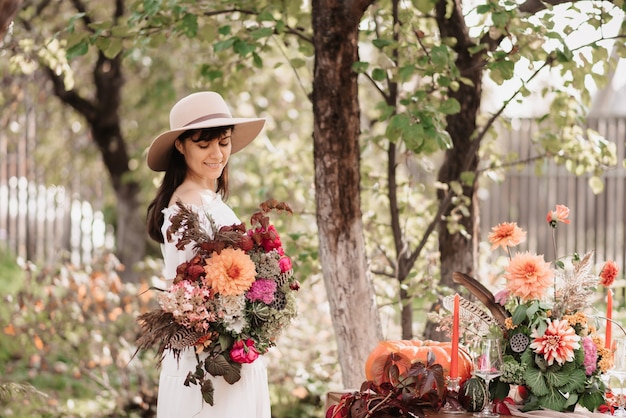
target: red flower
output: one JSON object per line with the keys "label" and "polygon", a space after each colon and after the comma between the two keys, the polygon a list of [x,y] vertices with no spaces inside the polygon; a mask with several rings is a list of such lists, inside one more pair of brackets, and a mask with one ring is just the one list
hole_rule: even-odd
{"label": "red flower", "polygon": [[232,348],[230,352],[230,357],[234,362],[241,363],[251,363],[255,361],[259,356],[259,352],[254,345],[254,341],[251,339],[247,339],[244,344],[244,340],[239,340],[234,343]]}
{"label": "red flower", "polygon": [[261,227],[255,229],[248,232],[249,236],[258,244],[264,248],[265,252],[269,252],[274,249],[281,250],[282,248],[282,243],[279,235],[274,226],[275,225],[270,225],[267,228]]}
{"label": "red flower", "polygon": [[554,228],[558,227],[557,226],[557,222],[562,222],[566,224],[570,224],[570,220],[567,219],[570,211],[569,208],[563,205],[556,205],[556,209],[554,211],[550,211],[546,217],[546,221]]}
{"label": "red flower", "polygon": [[615,262],[611,260],[607,260],[604,265],[600,274],[600,284],[605,287],[610,287],[614,282],[617,275],[619,271],[619,268]]}

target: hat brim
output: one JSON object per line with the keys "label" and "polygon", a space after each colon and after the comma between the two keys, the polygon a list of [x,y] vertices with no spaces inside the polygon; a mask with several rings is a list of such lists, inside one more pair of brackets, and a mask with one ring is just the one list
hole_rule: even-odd
{"label": "hat brim", "polygon": [[265,118],[217,118],[188,125],[184,127],[171,130],[162,133],[155,138],[148,149],[147,159],[147,163],[150,169],[154,171],[164,171],[168,168],[171,153],[176,139],[182,133],[189,130],[235,125],[231,139],[231,154],[238,152],[254,140],[261,131],[265,123]]}

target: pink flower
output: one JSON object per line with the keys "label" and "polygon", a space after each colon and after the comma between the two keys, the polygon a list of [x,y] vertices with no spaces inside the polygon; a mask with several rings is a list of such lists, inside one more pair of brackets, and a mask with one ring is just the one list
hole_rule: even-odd
{"label": "pink flower", "polygon": [[598,360],[597,348],[591,337],[585,337],[582,339],[582,343],[584,354],[584,361],[583,363],[585,370],[586,375],[589,376],[597,369],[597,358]]}
{"label": "pink flower", "polygon": [[504,306],[511,293],[509,289],[505,289],[498,291],[494,296],[495,302],[503,306]]}
{"label": "pink flower", "polygon": [[290,258],[287,256],[282,256],[279,260],[279,266],[282,274],[292,269],[292,264]]}
{"label": "pink flower", "polygon": [[261,301],[269,305],[274,301],[274,294],[277,288],[277,284],[274,280],[266,279],[258,279],[253,282],[251,287],[246,294],[246,298],[251,301]]}
{"label": "pink flower", "polygon": [[619,268],[615,262],[611,260],[607,260],[604,265],[600,274],[600,284],[605,287],[609,287],[613,284],[616,277],[619,271]]}
{"label": "pink flower", "polygon": [[514,295],[519,297],[525,301],[533,299],[541,299],[547,289],[552,285],[554,273],[550,268],[550,264],[545,261],[542,255],[534,255],[529,252],[517,253],[511,260],[507,267],[504,276],[507,280],[507,289]]}
{"label": "pink flower", "polygon": [[526,240],[527,233],[523,230],[514,222],[510,223],[505,221],[505,223],[501,223],[492,228],[491,232],[488,237],[489,242],[492,244],[491,248],[492,250],[500,246],[505,250],[509,247],[513,247]]}
{"label": "pink flower", "polygon": [[234,343],[232,348],[230,352],[230,357],[234,362],[241,363],[251,363],[255,361],[259,356],[259,352],[254,345],[254,341],[251,339],[247,339],[246,341],[238,340]]}
{"label": "pink flower", "polygon": [[537,328],[532,330],[531,338],[535,338],[529,347],[537,354],[542,354],[549,365],[553,364],[555,360],[560,366],[566,362],[574,360],[574,350],[580,348],[579,342],[581,338],[575,332],[567,320],[548,320],[548,327],[543,335],[539,335]]}
{"label": "pink flower", "polygon": [[556,209],[554,211],[550,211],[546,217],[546,221],[554,228],[556,228],[558,222],[562,222],[566,224],[570,224],[570,220],[567,219],[570,211],[569,208],[563,205],[556,205]]}

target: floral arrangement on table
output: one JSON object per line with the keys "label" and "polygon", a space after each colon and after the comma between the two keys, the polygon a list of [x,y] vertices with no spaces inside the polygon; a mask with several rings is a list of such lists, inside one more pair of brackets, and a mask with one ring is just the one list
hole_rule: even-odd
{"label": "floral arrangement on table", "polygon": [[185,348],[195,349],[198,360],[197,369],[189,371],[184,385],[199,385],[204,401],[213,406],[213,384],[209,376],[221,376],[231,385],[241,379],[240,371],[242,363],[252,363],[274,345],[280,333],[296,315],[295,293],[299,288],[299,282],[294,279],[291,260],[284,252],[280,237],[266,214],[272,210],[292,212],[287,204],[270,200],[260,205],[261,209],[251,217],[251,228],[247,230],[244,224],[221,227],[218,231],[211,217],[207,215],[213,235],[205,230],[197,212],[178,201],[178,211],[173,214],[166,238],[171,242],[176,237],[178,250],[190,244],[194,245],[194,258],[177,266],[176,276],[171,287],[158,293],[157,298],[160,308],[139,316],[140,332],[138,351],[155,347],[162,359],[165,350],[172,350],[177,357]]}
{"label": "floral arrangement on table", "polygon": [[[509,260],[503,276],[507,287],[494,295],[474,279],[462,273],[454,273],[454,280],[464,286],[488,308],[490,315],[473,303],[463,299],[464,314],[490,325],[490,331],[501,335],[505,343],[504,364],[501,376],[497,380],[496,392],[504,397],[512,386],[520,389],[516,392],[525,394],[521,411],[549,409],[557,411],[573,411],[577,404],[593,412],[604,403],[606,388],[601,376],[612,365],[606,342],[597,334],[597,324],[604,315],[592,312],[592,299],[600,285],[610,287],[619,271],[614,261],[606,261],[598,274],[594,274],[593,251],[580,255],[559,258],[552,264],[545,261],[544,256],[526,252],[512,252],[513,248],[525,241],[527,233],[515,223],[502,223],[492,228],[489,238],[492,251],[499,247],[507,252]],[[552,239],[556,255],[556,229],[561,224],[569,224],[569,208],[558,204],[555,210],[549,212],[546,218],[547,225],[552,229]]]}

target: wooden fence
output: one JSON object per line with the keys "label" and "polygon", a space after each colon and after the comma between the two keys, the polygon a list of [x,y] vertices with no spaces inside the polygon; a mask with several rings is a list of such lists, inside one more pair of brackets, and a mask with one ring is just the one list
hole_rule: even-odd
{"label": "wooden fence", "polygon": [[50,265],[61,259],[67,259],[76,265],[90,263],[95,253],[110,246],[103,215],[101,211],[94,210],[90,203],[72,197],[73,193],[60,186],[48,186],[38,185],[24,177],[11,176],[5,184],[0,184],[0,243],[4,242],[7,248],[14,254],[23,259],[36,261]]}
{"label": "wooden fence", "polygon": [[[0,114],[0,250],[6,250],[23,259],[50,265],[64,258],[75,264],[89,264],[96,252],[112,248],[111,228],[106,228],[102,211],[104,180],[82,178],[78,167],[66,167],[65,180],[56,181],[52,186],[44,169],[35,163],[36,147],[46,147],[39,142],[43,131],[56,121],[47,108],[39,104],[49,100],[46,96],[38,96],[43,90],[39,86],[26,80],[21,98],[6,102]],[[70,164],[82,144],[90,142],[85,134],[78,134],[69,129],[68,134],[77,148],[63,150]],[[64,161],[53,161],[56,165],[68,164]]]}
{"label": "wooden fence", "polygon": [[[616,144],[618,163],[617,167],[606,172],[603,178],[605,185],[604,193],[594,195],[588,184],[589,176],[575,177],[563,167],[550,162],[545,165],[545,175],[537,176],[533,164],[520,170],[511,169],[506,175],[506,179],[500,184],[492,184],[480,191],[481,233],[485,239],[491,227],[501,222],[514,221],[528,232],[528,241],[525,247],[545,256],[547,261],[555,258],[551,230],[546,223],[546,216],[549,210],[554,210],[557,203],[570,207],[571,224],[558,227],[556,234],[558,257],[577,252],[581,254],[594,249],[596,263],[601,263],[608,259],[615,260],[623,272],[626,265],[626,249],[624,242],[626,235],[626,171],[621,164],[625,157],[626,127],[626,118],[589,119],[588,126]],[[515,130],[501,135],[508,149],[517,152],[521,160],[534,157],[529,139],[537,126],[530,120],[519,120],[513,123]]]}

